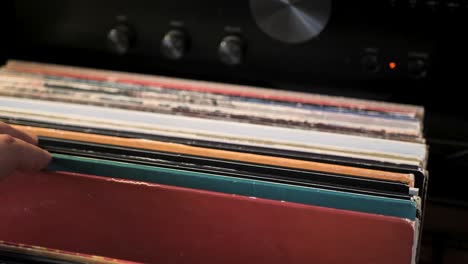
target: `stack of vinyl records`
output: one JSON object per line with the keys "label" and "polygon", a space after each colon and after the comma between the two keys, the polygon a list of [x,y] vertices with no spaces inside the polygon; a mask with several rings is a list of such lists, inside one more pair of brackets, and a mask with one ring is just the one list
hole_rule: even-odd
{"label": "stack of vinyl records", "polygon": [[47,170],[36,173],[17,172],[0,181],[0,241],[147,263],[416,263],[420,238],[427,181],[426,163],[427,149],[423,135],[423,111],[421,107],[252,87],[17,61],[9,61],[0,71],[0,120],[18,129],[38,134],[40,146],[52,153],[53,159]]}

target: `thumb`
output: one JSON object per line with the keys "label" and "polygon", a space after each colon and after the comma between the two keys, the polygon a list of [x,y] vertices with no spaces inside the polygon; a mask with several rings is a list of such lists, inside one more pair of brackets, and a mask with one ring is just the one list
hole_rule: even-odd
{"label": "thumb", "polygon": [[9,135],[0,135],[0,178],[9,174],[16,170],[27,171],[37,171],[47,166],[51,159],[51,155],[47,151],[43,150],[36,146],[28,143],[20,139],[15,138]]}

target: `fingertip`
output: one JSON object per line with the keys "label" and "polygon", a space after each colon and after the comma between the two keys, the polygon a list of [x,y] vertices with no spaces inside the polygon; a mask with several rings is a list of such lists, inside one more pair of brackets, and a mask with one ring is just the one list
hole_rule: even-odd
{"label": "fingertip", "polygon": [[0,134],[0,145],[4,146],[8,146],[14,144],[15,142],[15,138],[13,136],[6,134]]}
{"label": "fingertip", "polygon": [[12,164],[15,164],[16,169],[23,171],[36,171],[40,170],[44,168],[48,165],[52,158],[50,153],[40,148],[39,147],[18,139],[15,143],[10,146],[9,151],[9,157],[11,160]]}
{"label": "fingertip", "polygon": [[9,135],[22,140],[30,144],[38,146],[38,139],[36,135],[30,132],[20,129],[18,129],[14,127],[7,124],[3,123],[0,122],[0,134],[4,134]]}
{"label": "fingertip", "polygon": [[52,160],[52,155],[48,152],[49,151],[43,150],[44,156],[44,160],[42,168],[44,168],[48,166],[48,165]]}
{"label": "fingertip", "polygon": [[37,146],[38,144],[38,137],[34,134],[30,132],[16,129],[13,131],[15,131],[13,135],[14,136],[30,144]]}
{"label": "fingertip", "polygon": [[37,146],[38,144],[38,137],[34,134],[30,132],[25,131],[21,131],[24,133],[25,137],[25,141],[29,143]]}
{"label": "fingertip", "polygon": [[31,164],[29,168],[31,170],[35,170],[35,171],[44,169],[45,168],[46,168],[51,161],[52,159],[52,155],[47,151],[36,147],[36,151],[37,150],[35,155],[30,157],[34,160],[29,164]]}

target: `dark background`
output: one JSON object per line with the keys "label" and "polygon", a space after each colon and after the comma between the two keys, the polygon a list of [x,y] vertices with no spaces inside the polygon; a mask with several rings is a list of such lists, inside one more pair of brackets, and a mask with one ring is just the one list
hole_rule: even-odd
{"label": "dark background", "polygon": [[[431,7],[430,1],[361,0],[357,1],[334,0],[331,22],[318,38],[303,44],[286,44],[271,39],[257,28],[250,13],[248,1],[219,1],[214,0],[196,1],[182,0],[160,1],[123,0],[81,1],[6,1],[0,2],[0,21],[3,29],[0,35],[0,61],[20,59],[206,80],[255,85],[310,92],[422,105],[426,108],[425,133],[430,148],[429,167],[430,176],[428,198],[420,263],[455,263],[468,258],[468,193],[466,189],[468,162],[468,116],[466,99],[468,66],[468,1],[462,0],[431,1],[438,4],[436,8]],[[217,54],[217,47],[222,38],[228,35],[238,35],[245,41],[245,52],[242,65],[232,67],[221,64]],[[173,61],[163,58],[160,53],[160,41],[170,29],[178,29],[187,33],[189,44],[187,53],[181,60]],[[110,50],[106,36],[109,30],[123,22],[135,30],[135,41],[126,54],[118,55]],[[378,71],[370,71],[362,62],[367,55],[377,55]],[[415,58],[424,60],[424,70],[414,73],[409,65]],[[390,61],[397,62],[397,70],[390,70],[387,66]],[[117,16],[126,16],[125,22],[120,21]],[[182,21],[183,25],[174,25],[174,21]],[[234,32],[227,27],[241,28]],[[450,8],[454,2],[459,8]],[[409,2],[417,3],[414,7]]]}

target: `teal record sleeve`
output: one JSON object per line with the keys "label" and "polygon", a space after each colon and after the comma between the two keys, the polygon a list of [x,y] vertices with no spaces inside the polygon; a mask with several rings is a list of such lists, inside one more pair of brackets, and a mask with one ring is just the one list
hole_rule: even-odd
{"label": "teal record sleeve", "polygon": [[112,178],[146,182],[196,189],[260,198],[298,203],[317,206],[376,214],[416,220],[417,211],[417,203],[412,200],[406,200],[368,195],[358,194],[308,187],[299,186],[256,180],[238,178],[219,175],[143,165],[107,160],[59,154],[53,154],[53,160],[46,170],[77,173]]}

